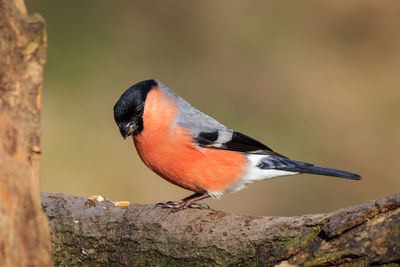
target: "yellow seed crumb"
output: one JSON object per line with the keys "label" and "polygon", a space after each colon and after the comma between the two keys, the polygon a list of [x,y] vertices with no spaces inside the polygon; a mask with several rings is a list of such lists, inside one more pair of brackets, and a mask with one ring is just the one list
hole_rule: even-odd
{"label": "yellow seed crumb", "polygon": [[93,196],[89,196],[88,199],[92,201],[95,201],[96,199],[96,201],[101,203],[102,201],[103,203],[104,199],[101,195],[91,195]]}
{"label": "yellow seed crumb", "polygon": [[103,203],[104,199],[100,194],[99,197],[98,195],[96,199],[97,201],[97,202],[101,203],[102,201]]}
{"label": "yellow seed crumb", "polygon": [[130,202],[126,201],[117,201],[119,202],[114,202],[114,205],[117,206],[129,206],[130,204]]}
{"label": "yellow seed crumb", "polygon": [[98,195],[91,195],[93,196],[89,196],[88,199],[93,201],[97,199]]}

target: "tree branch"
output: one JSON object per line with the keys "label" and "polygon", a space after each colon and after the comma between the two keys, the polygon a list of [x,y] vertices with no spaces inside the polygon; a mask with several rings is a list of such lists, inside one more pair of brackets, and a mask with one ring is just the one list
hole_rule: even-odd
{"label": "tree branch", "polygon": [[49,219],[52,238],[54,262],[58,265],[86,264],[107,266],[112,265],[170,265],[174,266],[203,265],[254,265],[267,266],[285,263],[311,266],[344,264],[349,263],[363,265],[391,263],[400,263],[400,193],[352,207],[343,209],[327,214],[307,215],[295,217],[256,217],[224,213],[220,211],[191,209],[169,214],[167,210],[148,205],[131,204],[127,207],[115,206],[109,199],[102,202],[85,198],[42,193],[42,205]]}

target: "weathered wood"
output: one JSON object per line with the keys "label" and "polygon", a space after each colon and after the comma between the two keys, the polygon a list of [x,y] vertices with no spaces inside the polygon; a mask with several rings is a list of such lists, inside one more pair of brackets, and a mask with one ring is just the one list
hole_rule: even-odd
{"label": "weathered wood", "polygon": [[39,184],[40,152],[40,110],[43,67],[46,59],[46,36],[44,20],[39,15],[28,16],[23,0],[0,0],[0,266],[47,266],[51,265],[50,253],[51,249],[47,218],[41,210]]}
{"label": "weathered wood", "polygon": [[400,264],[400,193],[356,206],[325,214],[309,215],[294,217],[257,217],[229,214],[220,211],[191,209],[169,214],[167,210],[148,205],[131,205],[127,207],[117,207],[109,200],[99,202],[77,197],[42,193],[42,201],[45,212],[50,220],[54,260],[56,265],[71,265],[80,264],[90,266],[129,266],[133,265],[144,266],[164,265],[169,266],[250,265],[269,266],[283,263],[310,266],[351,264],[360,266],[390,263],[396,265]]}

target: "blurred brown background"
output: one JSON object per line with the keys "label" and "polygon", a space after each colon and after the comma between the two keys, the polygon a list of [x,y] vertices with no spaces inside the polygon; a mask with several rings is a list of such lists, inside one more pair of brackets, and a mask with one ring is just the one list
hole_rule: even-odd
{"label": "blurred brown background", "polygon": [[227,125],[260,140],[275,150],[291,158],[356,172],[364,176],[362,182],[308,175],[286,177],[252,184],[245,190],[225,196],[222,200],[206,201],[215,209],[253,215],[277,215],[286,216],[330,211],[400,191],[400,155],[400,21],[398,1],[312,1],[308,2],[262,1],[161,1],[49,1],[26,1],[31,13],[38,12],[46,19],[48,31],[48,59],[46,67],[43,101],[43,147],[41,187],[43,191],[85,196],[100,194],[113,200],[127,200],[137,203],[152,203],[183,198],[190,193],[163,180],[146,168],[137,155],[131,140],[123,141],[113,119],[113,105],[125,89],[134,83],[149,78],[156,78],[168,85],[196,107]]}

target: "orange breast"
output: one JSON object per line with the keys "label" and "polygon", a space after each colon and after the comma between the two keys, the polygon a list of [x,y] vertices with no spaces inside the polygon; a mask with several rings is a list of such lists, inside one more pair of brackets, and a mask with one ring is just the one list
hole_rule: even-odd
{"label": "orange breast", "polygon": [[200,148],[194,143],[189,130],[177,125],[171,125],[175,118],[177,110],[174,99],[164,96],[159,89],[154,89],[147,95],[143,117],[144,129],[140,135],[134,136],[133,140],[140,157],[149,168],[165,179],[184,188],[197,192],[213,191],[214,192],[224,192],[226,188],[235,184],[240,178],[244,171],[246,164],[246,160],[244,155],[235,152],[208,148]]}

